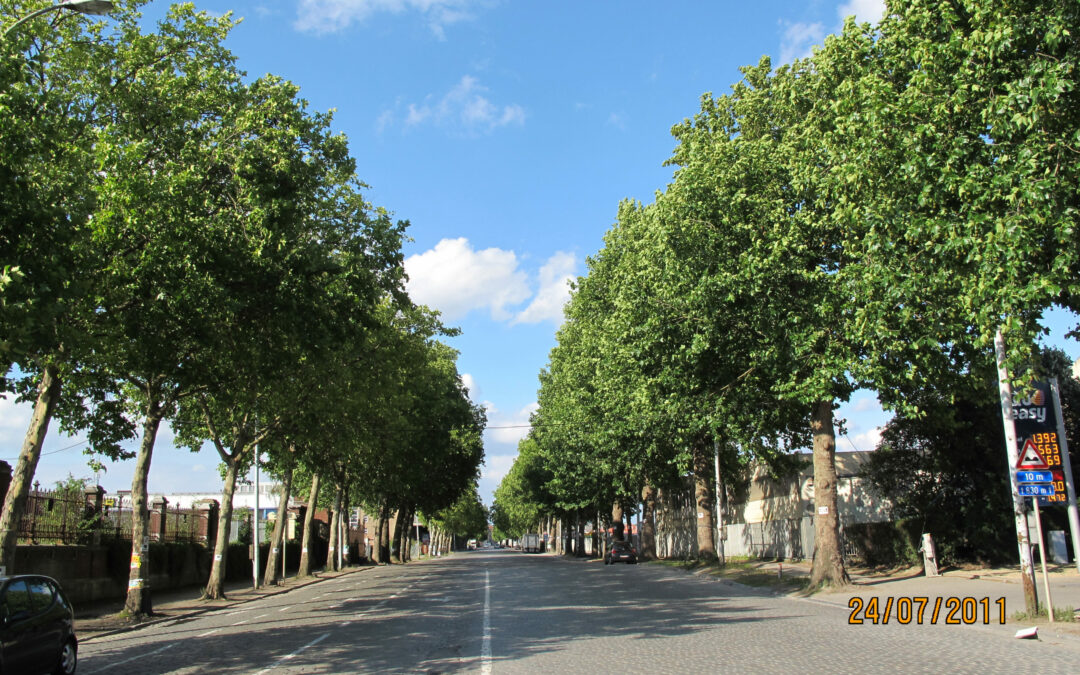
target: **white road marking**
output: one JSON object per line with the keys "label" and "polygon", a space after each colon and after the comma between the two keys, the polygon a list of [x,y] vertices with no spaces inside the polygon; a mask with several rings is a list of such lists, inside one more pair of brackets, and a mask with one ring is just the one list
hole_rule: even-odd
{"label": "white road marking", "polygon": [[[128,662],[154,655],[160,653],[173,647],[177,643],[172,643],[153,651],[109,664],[108,668],[113,668]],[[93,675],[93,673],[102,672],[106,669],[100,669],[96,671],[91,671],[89,675]]]}
{"label": "white road marking", "polygon": [[197,637],[199,638],[211,635],[220,631],[221,629],[222,628],[217,628],[196,636]]}
{"label": "white road marking", "polygon": [[309,648],[317,644],[328,637],[331,633],[327,632],[319,637],[295,651],[285,656],[270,666],[258,672],[256,675],[261,675],[274,669],[286,661],[293,658]]}
{"label": "white road marking", "polygon": [[281,612],[284,612],[292,608],[292,606],[287,606],[277,611]]}
{"label": "white road marking", "polygon": [[483,619],[483,631],[481,657],[481,671],[482,675],[490,675],[492,671],[491,627],[490,620],[490,574],[488,570],[485,570],[484,612]]}

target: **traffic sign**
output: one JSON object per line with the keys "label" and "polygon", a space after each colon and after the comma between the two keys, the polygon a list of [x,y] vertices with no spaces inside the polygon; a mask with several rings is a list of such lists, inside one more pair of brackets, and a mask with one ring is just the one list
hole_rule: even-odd
{"label": "traffic sign", "polygon": [[1019,495],[1023,497],[1052,497],[1054,494],[1054,489],[1052,485],[1048,483],[1036,483],[1032,484],[1022,484],[1018,486]]}
{"label": "traffic sign", "polygon": [[1041,469],[1048,469],[1049,467],[1045,459],[1038,449],[1032,438],[1028,437],[1026,440],[1020,453],[1019,459],[1016,466],[1017,469],[1026,470],[1032,469],[1036,470]]}
{"label": "traffic sign", "polygon": [[1017,483],[1051,483],[1054,479],[1053,473],[1048,470],[1044,471],[1022,470],[1017,470],[1016,475]]}

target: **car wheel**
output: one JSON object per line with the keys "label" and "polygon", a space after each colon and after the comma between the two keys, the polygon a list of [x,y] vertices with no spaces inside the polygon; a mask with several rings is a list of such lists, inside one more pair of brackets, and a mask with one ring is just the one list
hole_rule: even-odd
{"label": "car wheel", "polygon": [[77,649],[74,641],[70,640],[64,645],[57,667],[53,671],[54,675],[74,675],[77,665]]}

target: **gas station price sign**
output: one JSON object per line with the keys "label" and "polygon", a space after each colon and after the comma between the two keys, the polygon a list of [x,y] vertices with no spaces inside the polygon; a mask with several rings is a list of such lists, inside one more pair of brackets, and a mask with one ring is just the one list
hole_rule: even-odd
{"label": "gas station price sign", "polygon": [[[1030,397],[1014,401],[1013,414],[1017,437],[1019,461],[1016,467],[1021,496],[1038,497],[1040,504],[1067,504],[1067,496],[1060,444],[1058,439],[1057,422],[1049,382],[1038,382]],[[1039,472],[1041,478],[1047,478],[1046,473],[1050,474],[1049,481],[1041,480],[1025,486],[1021,474],[1026,472]]]}

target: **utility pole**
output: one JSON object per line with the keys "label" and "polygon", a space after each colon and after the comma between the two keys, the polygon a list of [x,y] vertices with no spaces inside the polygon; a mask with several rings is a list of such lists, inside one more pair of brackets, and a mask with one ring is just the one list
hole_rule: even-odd
{"label": "utility pole", "polygon": [[1077,544],[1080,540],[1080,515],[1078,511],[1076,491],[1073,482],[1073,477],[1067,437],[1064,428],[1064,419],[1060,401],[1060,389],[1058,381],[1056,377],[1050,379],[1050,384],[1055,407],[1059,445],[1061,450],[1062,466],[1067,492],[1067,512],[1073,545],[1074,561],[1080,573],[1080,555],[1077,551]]}
{"label": "utility pole", "polygon": [[715,500],[717,531],[716,549],[718,556],[718,561],[720,565],[725,565],[723,519],[721,495],[722,486],[720,478],[719,445],[719,440],[714,438],[714,460],[715,482]]}
{"label": "utility pole", "polygon": [[1027,614],[1034,616],[1038,611],[1038,602],[1027,517],[1024,500],[1019,494],[1018,484],[1015,470],[1019,459],[1018,454],[1011,385],[1005,359],[1005,347],[1002,333],[999,328],[995,336],[995,348],[998,370],[999,388],[1008,462],[1007,470],[1010,484],[1021,569],[1021,578]]}
{"label": "utility pole", "polygon": [[260,489],[259,462],[259,451],[258,444],[256,441],[255,448],[255,458],[254,462],[255,468],[254,493],[253,530],[253,588],[258,589],[260,582],[260,573],[259,548],[260,544],[259,531],[259,493]]}

